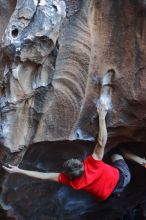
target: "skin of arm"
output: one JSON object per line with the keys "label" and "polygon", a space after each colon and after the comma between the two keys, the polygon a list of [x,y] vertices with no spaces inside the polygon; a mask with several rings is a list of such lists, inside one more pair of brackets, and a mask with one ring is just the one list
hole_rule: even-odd
{"label": "skin of arm", "polygon": [[4,166],[3,165],[4,170],[5,170],[10,173],[18,173],[26,175],[32,177],[41,179],[46,180],[50,180],[58,182],[59,173],[50,172],[48,173],[41,172],[35,171],[24,170],[17,167],[18,166],[7,165],[10,167]]}
{"label": "skin of arm", "polygon": [[125,149],[121,149],[123,154],[124,155],[126,159],[133,161],[141,165],[146,167],[146,159],[144,158],[142,158],[136,155]]}
{"label": "skin of arm", "polygon": [[107,114],[107,108],[105,104],[101,103],[97,109],[97,111],[99,115],[99,128],[98,141],[94,149],[92,156],[95,160],[101,160],[103,159],[105,146],[107,142],[107,131],[105,119]]}

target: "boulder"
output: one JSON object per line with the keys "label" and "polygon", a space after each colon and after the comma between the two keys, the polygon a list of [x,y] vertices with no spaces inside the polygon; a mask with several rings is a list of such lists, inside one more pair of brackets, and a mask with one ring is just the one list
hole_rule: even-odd
{"label": "boulder", "polygon": [[[111,84],[112,91],[112,106],[108,113],[106,120],[108,129],[108,140],[106,152],[117,145],[122,144],[137,145],[136,152],[145,154],[144,150],[146,126],[146,58],[146,47],[145,43],[146,35],[146,2],[142,0],[123,1],[119,0],[24,0],[14,0],[6,1],[0,0],[0,37],[1,41],[0,50],[0,111],[1,115],[0,126],[0,161],[15,164],[21,164],[24,169],[26,161],[30,164],[30,169],[38,169],[45,157],[39,158],[39,154],[45,155],[45,152],[49,153],[53,159],[56,151],[61,153],[57,155],[52,171],[57,170],[61,164],[57,165],[58,160],[62,161],[77,152],[81,157],[92,152],[98,133],[98,118],[96,110],[96,104],[100,98],[102,82],[108,70],[114,70],[115,74]],[[38,210],[38,220],[45,219],[50,215],[49,219],[69,219],[69,213],[75,220],[88,218],[93,219],[94,214],[101,216],[100,219],[107,219],[107,214],[104,218],[104,209],[109,210],[113,206],[114,213],[112,219],[116,216],[126,216],[125,206],[129,207],[130,216],[136,216],[143,212],[145,205],[139,206],[140,202],[144,202],[145,192],[136,188],[136,194],[125,201],[130,191],[133,195],[135,188],[131,185],[123,196],[117,210],[115,210],[115,200],[101,206],[94,211],[94,201],[85,195],[86,199],[76,192],[71,192],[63,188],[64,195],[58,185],[51,186],[54,190],[50,197],[47,193],[47,182],[42,183],[23,176],[5,176],[2,171],[1,177],[2,195],[2,205],[10,215],[19,219],[34,219],[33,206]],[[39,202],[35,196],[27,203],[29,197],[33,196],[38,188],[38,198],[43,188],[42,193],[47,194],[49,198]],[[70,209],[68,203],[73,195],[74,199],[72,205],[80,201],[86,209],[78,209],[78,205],[74,209]],[[54,151],[52,143],[57,143],[58,147],[63,143],[65,147]],[[55,206],[61,208],[51,218]],[[44,148],[37,149],[37,143],[41,144],[46,143]],[[51,202],[51,198],[55,198],[53,205],[48,207],[47,204]],[[31,148],[33,153],[28,160],[27,155]],[[134,176],[138,174],[134,165],[132,164]],[[88,148],[82,149],[81,145],[86,142]],[[35,161],[35,154],[38,162],[33,166],[32,157]],[[61,210],[65,210],[62,217],[58,217]],[[141,176],[143,179],[144,173],[143,169]],[[58,201],[61,193],[62,200]],[[47,208],[52,211],[44,212]],[[93,213],[92,217],[86,213]],[[136,203],[131,204],[134,198]],[[44,211],[42,208],[41,204],[44,204]],[[29,212],[24,211],[30,207]],[[47,161],[45,166],[50,166]],[[71,213],[77,212],[75,216]],[[72,143],[75,144],[72,150]],[[29,183],[31,187],[28,189]]]}

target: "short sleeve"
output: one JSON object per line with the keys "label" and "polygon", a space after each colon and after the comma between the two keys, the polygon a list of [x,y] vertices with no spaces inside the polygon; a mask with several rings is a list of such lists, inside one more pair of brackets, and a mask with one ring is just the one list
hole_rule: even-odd
{"label": "short sleeve", "polygon": [[69,179],[65,176],[63,172],[59,174],[58,178],[58,182],[61,183],[65,184],[69,184]]}

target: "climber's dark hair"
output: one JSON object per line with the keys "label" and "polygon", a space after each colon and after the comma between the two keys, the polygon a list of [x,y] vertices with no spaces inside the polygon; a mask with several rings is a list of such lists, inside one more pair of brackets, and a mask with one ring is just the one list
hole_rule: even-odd
{"label": "climber's dark hair", "polygon": [[63,171],[66,176],[70,179],[74,179],[78,177],[81,177],[83,175],[84,171],[84,166],[82,161],[81,160],[72,158],[73,159],[70,159],[64,162],[63,167]]}

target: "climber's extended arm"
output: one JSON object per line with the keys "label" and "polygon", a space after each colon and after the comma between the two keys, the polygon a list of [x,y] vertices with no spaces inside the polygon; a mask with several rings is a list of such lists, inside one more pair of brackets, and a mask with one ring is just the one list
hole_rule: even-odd
{"label": "climber's extended arm", "polygon": [[10,167],[4,166],[3,165],[4,170],[5,170],[10,173],[18,173],[26,175],[32,177],[42,179],[46,180],[44,179],[46,179],[54,181],[58,181],[58,179],[59,173],[49,172],[51,173],[46,173],[35,171],[24,170],[17,167],[17,166],[7,165]]}
{"label": "climber's extended arm", "polygon": [[107,142],[107,131],[105,119],[107,114],[107,106],[105,104],[101,103],[100,104],[97,108],[97,111],[99,115],[99,128],[98,141],[95,147],[92,155],[95,160],[102,160],[103,156],[104,156],[104,152],[105,146]]}

